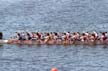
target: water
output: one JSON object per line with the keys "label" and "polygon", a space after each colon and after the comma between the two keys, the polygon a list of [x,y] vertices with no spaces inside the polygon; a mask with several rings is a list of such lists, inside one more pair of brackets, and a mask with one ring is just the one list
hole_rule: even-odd
{"label": "water", "polygon": [[[27,31],[54,32],[61,32],[68,31],[72,32],[77,31],[81,32],[86,31],[90,31],[88,32],[95,31],[100,32],[104,31],[108,31],[107,29],[108,27],[108,1],[106,0],[13,0],[0,0],[0,29],[4,34],[4,39],[6,39],[12,36],[13,36],[16,31]],[[76,46],[74,45],[70,46],[56,45],[50,46],[44,45],[40,46],[36,45],[1,45],[0,50],[0,70],[3,71],[51,71],[49,70],[53,67],[57,67],[60,71],[108,71],[108,50],[107,45],[97,46]]]}

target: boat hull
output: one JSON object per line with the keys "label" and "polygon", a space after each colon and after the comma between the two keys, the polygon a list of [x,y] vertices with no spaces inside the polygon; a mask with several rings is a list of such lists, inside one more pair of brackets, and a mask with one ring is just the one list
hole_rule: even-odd
{"label": "boat hull", "polygon": [[84,41],[86,42],[80,41],[50,41],[46,42],[39,40],[35,41],[29,40],[20,41],[22,40],[0,40],[0,44],[29,44],[27,45],[32,44],[33,46],[33,44],[37,45],[40,44],[41,45],[46,44],[50,45],[48,44],[53,45],[108,45],[108,41],[103,41],[105,42],[101,41],[97,40],[99,41],[88,41],[90,42]]}

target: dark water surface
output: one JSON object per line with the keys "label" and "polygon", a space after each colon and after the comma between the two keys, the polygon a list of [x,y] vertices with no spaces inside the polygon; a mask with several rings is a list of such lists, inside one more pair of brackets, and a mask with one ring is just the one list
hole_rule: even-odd
{"label": "dark water surface", "polygon": [[[12,36],[13,36],[16,31],[31,31],[50,32],[61,32],[68,31],[72,32],[77,31],[81,32],[85,31],[89,31],[90,32],[95,30],[95,31],[99,32],[108,30],[108,0],[0,0],[0,29],[4,34],[4,39],[8,38]],[[0,50],[0,71],[51,71],[49,70],[53,67],[57,67],[60,71],[108,71],[108,50],[107,45],[89,46],[82,46],[84,45],[78,46],[73,45],[71,46],[66,46],[58,45],[50,46],[44,45],[40,46],[36,45],[1,45]]]}

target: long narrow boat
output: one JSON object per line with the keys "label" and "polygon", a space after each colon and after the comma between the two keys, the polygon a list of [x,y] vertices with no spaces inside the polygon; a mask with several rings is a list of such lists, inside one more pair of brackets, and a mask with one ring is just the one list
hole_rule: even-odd
{"label": "long narrow boat", "polygon": [[50,41],[46,42],[38,40],[37,41],[27,40],[22,41],[20,40],[16,40],[10,39],[8,40],[0,40],[0,43],[3,44],[25,44],[30,45],[28,44],[34,45],[32,44],[36,45],[40,44],[41,45],[47,45],[45,44],[54,45],[108,45],[108,41],[104,41],[104,42],[99,40],[95,41],[92,42],[92,41],[85,42],[81,41]]}
{"label": "long narrow boat", "polygon": [[53,45],[108,45],[108,40],[104,41],[99,40],[93,41],[75,41],[77,40],[73,41],[65,40],[67,41],[59,40],[55,40],[57,41],[53,40],[48,41],[42,40],[34,40],[36,41],[32,40],[23,40],[11,39],[3,40],[2,37],[3,39],[3,35],[0,31],[0,44],[30,44],[34,45],[32,44],[36,45],[40,44],[38,45],[45,45],[43,44],[47,45],[46,44],[50,45],[48,44]]}

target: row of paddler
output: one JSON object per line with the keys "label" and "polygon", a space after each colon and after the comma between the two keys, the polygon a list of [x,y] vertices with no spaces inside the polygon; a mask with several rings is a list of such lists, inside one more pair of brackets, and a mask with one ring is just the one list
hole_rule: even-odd
{"label": "row of paddler", "polygon": [[96,40],[100,40],[104,41],[108,39],[108,37],[107,32],[102,32],[101,35],[97,35],[99,34],[97,32],[89,33],[88,32],[82,33],[76,32],[72,33],[68,32],[63,33],[55,32],[46,33],[36,32],[16,32],[16,36],[14,36],[14,39],[21,40],[39,40],[37,39],[44,40],[55,40],[59,39],[64,40],[71,40],[75,41],[73,40],[86,41],[91,41],[89,40],[93,41]]}
{"label": "row of paddler", "polygon": [[89,32],[82,33],[76,32],[72,33],[68,32],[61,33],[57,32],[44,33],[38,32],[17,32],[15,38],[14,36],[14,40],[26,41],[29,42],[26,40],[35,41],[39,41],[41,43],[47,43],[51,42],[52,43],[57,43],[55,42],[62,44],[59,42],[64,41],[68,42],[66,43],[71,43],[69,42],[73,43],[74,41],[89,42],[99,41],[103,41],[103,42],[108,40],[107,32],[103,32],[99,35],[97,32],[87,33]]}

